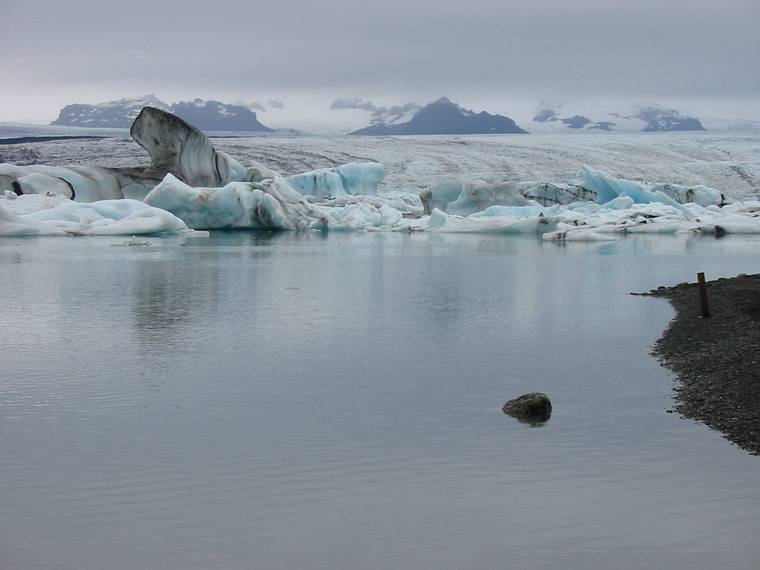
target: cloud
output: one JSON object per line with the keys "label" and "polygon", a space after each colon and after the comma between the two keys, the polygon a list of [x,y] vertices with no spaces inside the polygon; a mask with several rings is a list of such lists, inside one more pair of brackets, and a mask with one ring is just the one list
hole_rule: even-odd
{"label": "cloud", "polygon": [[[250,99],[249,93],[266,93],[275,100],[297,93],[329,93],[321,101],[349,92],[408,100],[432,100],[444,94],[469,106],[500,99],[506,112],[515,98],[537,98],[545,93],[556,93],[565,101],[580,96],[628,97],[633,100],[676,98],[741,98],[760,101],[760,78],[755,61],[760,50],[760,3],[756,0],[686,0],[677,3],[658,0],[471,0],[390,0],[363,4],[361,10],[347,0],[260,2],[220,0],[213,10],[194,10],[181,0],[133,0],[119,5],[119,17],[114,19],[111,5],[100,0],[39,1],[3,0],[4,39],[0,62],[15,88],[0,91],[0,113],[40,104],[57,108],[71,100],[112,99],[139,92],[157,92],[165,97]],[[287,22],[288,36],[284,37],[278,22]],[[252,22],[256,30],[254,43],[251,34]]]}
{"label": "cloud", "polygon": [[332,101],[330,107],[332,110],[355,109],[359,109],[372,112],[377,110],[377,107],[370,101],[365,101],[360,98],[339,98]]}
{"label": "cloud", "polygon": [[370,112],[370,122],[375,123],[379,122],[390,123],[406,119],[418,111],[421,107],[415,103],[408,103],[391,107],[377,106],[371,101],[360,98],[341,98],[333,100],[330,106],[331,110],[357,109]]}

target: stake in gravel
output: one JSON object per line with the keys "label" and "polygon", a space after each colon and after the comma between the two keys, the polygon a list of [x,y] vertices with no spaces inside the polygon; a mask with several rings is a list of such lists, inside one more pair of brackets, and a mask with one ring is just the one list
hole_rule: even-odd
{"label": "stake in gravel", "polygon": [[702,318],[708,318],[711,316],[710,313],[704,272],[699,272],[697,275],[699,292],[702,311]]}

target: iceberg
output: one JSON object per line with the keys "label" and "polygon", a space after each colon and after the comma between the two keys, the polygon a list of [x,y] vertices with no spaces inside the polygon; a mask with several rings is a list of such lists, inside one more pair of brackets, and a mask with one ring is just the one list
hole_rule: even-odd
{"label": "iceberg", "polygon": [[[146,196],[145,203],[171,212],[183,220],[193,229],[305,230],[353,230],[392,229],[403,221],[403,213],[380,199],[369,197],[357,197],[332,201],[328,204],[312,204],[292,188],[282,176],[247,182],[232,182],[221,188],[196,188],[188,185],[170,174]],[[248,177],[255,179],[260,171],[252,168]]]}
{"label": "iceberg", "polygon": [[650,184],[635,182],[624,179],[615,178],[603,172],[584,165],[583,170],[583,185],[596,194],[596,201],[602,205],[619,197],[629,197],[636,203],[650,203],[655,202],[678,207],[683,204],[690,203],[696,203],[702,206],[720,206],[726,204],[726,197],[718,190],[700,185],[691,187],[667,184]]}
{"label": "iceberg", "polygon": [[323,168],[290,176],[287,180],[300,194],[322,198],[336,198],[350,195],[355,196],[361,195],[370,196],[376,196],[380,183],[384,180],[385,172],[383,165],[378,163],[348,163],[334,168]]}
{"label": "iceberg", "polygon": [[114,173],[105,168],[77,165],[66,167],[39,165],[20,166],[4,163],[0,167],[0,176],[10,179],[16,192],[22,194],[60,194],[70,199],[82,202],[90,202],[102,199],[118,199],[124,197],[118,179]]}
{"label": "iceberg", "polygon": [[289,187],[282,177],[266,179],[260,182],[231,182],[220,188],[192,187],[169,173],[145,198],[146,204],[169,211],[185,221],[192,229],[222,229],[299,230],[310,229],[316,225],[312,207],[299,195]]}
{"label": "iceberg", "polygon": [[534,233],[538,235],[556,230],[561,218],[553,216],[544,216],[543,214],[533,215],[531,211],[521,215],[480,216],[475,215],[465,216],[444,213],[440,210],[434,209],[430,216],[426,230],[429,231],[451,233],[489,233],[522,234]]}
{"label": "iceberg", "polygon": [[100,201],[89,203],[75,203],[60,196],[24,195],[14,199],[0,198],[0,236],[59,236],[112,235],[175,234],[189,229],[183,221],[167,211],[152,207],[140,201],[125,199]]}
{"label": "iceberg", "polygon": [[529,181],[488,182],[479,179],[466,180],[468,181],[455,180],[445,181],[420,193],[427,214],[436,208],[448,213],[463,215],[467,215],[482,211],[492,206],[517,206],[528,205],[534,202],[544,205],[557,204],[566,205],[577,201],[592,200],[596,197],[594,193],[578,185],[545,183]]}
{"label": "iceberg", "polygon": [[216,151],[209,138],[202,132],[171,113],[157,108],[148,106],[142,109],[130,128],[130,134],[137,143],[148,151],[151,157],[151,165],[149,169],[160,178],[169,173],[191,186],[219,187],[233,181],[244,181],[247,170],[235,159],[224,153]]}
{"label": "iceberg", "polygon": [[144,107],[129,129],[133,139],[150,153],[151,163],[148,167],[114,168],[76,165],[62,166],[0,164],[0,189],[10,189],[19,194],[60,194],[78,202],[91,202],[124,198],[141,200],[169,173],[192,186],[224,186],[231,181],[245,181],[249,171],[239,162],[225,153],[216,151],[208,137],[200,131],[170,113],[154,107]]}

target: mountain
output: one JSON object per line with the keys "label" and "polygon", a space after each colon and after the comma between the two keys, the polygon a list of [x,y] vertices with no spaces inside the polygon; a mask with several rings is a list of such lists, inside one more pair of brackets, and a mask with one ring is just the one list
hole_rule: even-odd
{"label": "mountain", "polygon": [[199,98],[192,101],[185,101],[173,104],[170,111],[200,130],[209,131],[258,131],[273,132],[273,130],[265,126],[258,121],[256,113],[248,107],[243,105],[225,104],[214,100],[204,101]]}
{"label": "mountain", "polygon": [[636,117],[647,122],[647,126],[644,129],[645,132],[666,131],[702,131],[706,130],[698,118],[683,115],[674,109],[670,109],[654,106],[637,108]]}
{"label": "mountain", "polygon": [[227,104],[213,100],[204,101],[200,99],[180,102],[169,105],[152,95],[134,99],[124,99],[92,105],[88,104],[79,104],[67,105],[60,112],[58,118],[50,124],[56,125],[89,127],[128,128],[143,107],[148,106],[171,112],[201,130],[210,131],[226,131],[269,132],[274,131],[259,122],[256,114],[250,107],[243,104]]}
{"label": "mountain", "polygon": [[75,126],[95,128],[99,127],[106,128],[129,128],[141,109],[146,106],[156,107],[165,110],[170,110],[170,106],[152,95],[147,95],[140,98],[126,98],[94,105],[88,104],[75,104],[67,105],[60,111],[59,116],[51,125],[68,126]]}
{"label": "mountain", "polygon": [[682,115],[678,110],[655,106],[638,107],[631,116],[615,113],[605,117],[604,121],[595,121],[583,115],[561,116],[553,109],[544,108],[537,112],[533,119],[534,123],[540,123],[548,126],[553,123],[566,128],[577,130],[631,131],[653,132],[658,131],[701,131],[705,130],[698,118]]}
{"label": "mountain", "polygon": [[567,128],[578,130],[583,129],[595,129],[607,131],[612,131],[616,123],[608,121],[595,122],[583,115],[577,115],[561,118],[554,110],[548,109],[542,109],[533,117],[533,121],[546,124],[555,122],[563,124]]}
{"label": "mountain", "polygon": [[486,134],[527,133],[508,117],[490,114],[484,111],[479,113],[466,109],[452,102],[447,97],[443,97],[418,110],[409,121],[395,124],[389,124],[379,121],[369,126],[350,133],[356,135],[417,135],[440,134]]}

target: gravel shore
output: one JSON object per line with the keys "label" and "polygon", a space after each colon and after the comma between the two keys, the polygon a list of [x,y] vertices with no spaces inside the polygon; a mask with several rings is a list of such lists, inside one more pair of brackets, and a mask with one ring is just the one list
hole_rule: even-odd
{"label": "gravel shore", "polygon": [[736,277],[707,282],[707,288],[711,314],[710,318],[702,319],[697,283],[685,283],[670,287],[661,287],[647,294],[668,299],[676,310],[676,315],[669,327],[655,345],[654,354],[679,377],[680,382],[676,389],[676,411],[686,417],[700,421],[719,431],[729,440],[753,454],[760,455],[760,275],[740,275]]}

